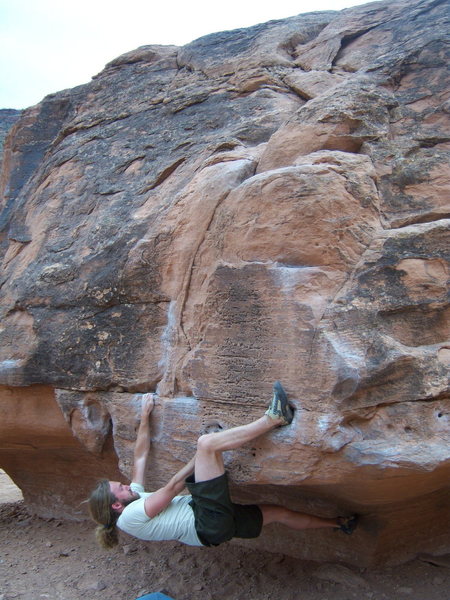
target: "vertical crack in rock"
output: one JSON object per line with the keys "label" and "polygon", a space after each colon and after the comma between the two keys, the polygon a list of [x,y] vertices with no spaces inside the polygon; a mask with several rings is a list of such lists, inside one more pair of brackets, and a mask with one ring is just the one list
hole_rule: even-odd
{"label": "vertical crack in rock", "polygon": [[[167,329],[164,334],[166,337],[164,341],[165,346],[164,357],[165,372],[160,387],[167,393],[170,388],[174,394],[176,373],[187,353],[192,351],[191,342],[183,324],[187,301],[191,292],[192,274],[197,256],[205,241],[218,208],[233,188],[252,175],[254,171],[253,163],[246,159],[207,166],[197,175],[194,185],[186,192],[187,196],[194,193],[200,200],[204,197],[209,199],[210,204],[206,213],[203,207],[203,203],[199,203],[199,208],[202,212],[202,228],[198,228],[199,222],[195,220],[189,224],[184,234],[189,242],[189,252],[186,254],[186,247],[180,246],[184,255],[183,260],[185,264],[181,288],[177,294],[176,300],[172,301],[169,311]],[[176,344],[179,340],[178,336],[174,334],[175,328],[179,329],[185,340],[187,348],[180,353],[176,351]],[[182,220],[185,213],[180,213]],[[195,232],[191,227],[195,226]],[[177,204],[178,210],[181,206]],[[193,240],[189,239],[193,236]]]}

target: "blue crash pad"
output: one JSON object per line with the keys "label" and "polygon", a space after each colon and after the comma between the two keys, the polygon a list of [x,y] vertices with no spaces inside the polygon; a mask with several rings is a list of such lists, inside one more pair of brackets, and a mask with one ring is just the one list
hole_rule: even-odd
{"label": "blue crash pad", "polygon": [[153,593],[147,594],[135,600],[174,600],[174,599],[160,592],[155,592]]}

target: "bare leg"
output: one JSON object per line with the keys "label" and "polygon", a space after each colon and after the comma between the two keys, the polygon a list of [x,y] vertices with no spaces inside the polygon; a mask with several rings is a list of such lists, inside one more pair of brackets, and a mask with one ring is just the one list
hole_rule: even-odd
{"label": "bare leg", "polygon": [[246,425],[236,427],[228,430],[202,435],[197,442],[197,452],[195,462],[195,481],[205,481],[219,476],[224,473],[224,466],[222,456],[223,451],[236,449],[258,437],[280,426],[281,422],[264,415],[259,419]]}
{"label": "bare leg", "polygon": [[329,528],[338,528],[338,524],[337,519],[328,519],[294,511],[281,506],[273,505],[260,505],[260,508],[263,514],[263,526],[276,522],[281,523],[293,529],[300,530],[306,529]]}

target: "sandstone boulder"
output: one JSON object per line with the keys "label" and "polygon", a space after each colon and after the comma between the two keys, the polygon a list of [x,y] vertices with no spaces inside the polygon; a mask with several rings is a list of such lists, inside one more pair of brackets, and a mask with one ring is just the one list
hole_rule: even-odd
{"label": "sandstone boulder", "polygon": [[327,532],[277,534],[272,526],[250,545],[310,559],[366,565],[402,562],[420,553],[437,554],[450,551],[449,253],[448,4],[438,0],[379,2],[342,11],[307,14],[201,38],[184,47],[145,45],[114,60],[88,84],[50,96],[22,114],[6,140],[1,178],[2,206],[0,243],[2,247],[0,358],[0,465],[22,489],[26,501],[38,514],[82,518],[87,514],[81,502],[98,477],[125,478],[130,475],[141,393],[157,390],[160,397],[152,419],[153,442],[148,473],[148,488],[159,486],[194,453],[197,435],[214,427],[228,428],[259,416],[266,407],[274,379],[281,379],[296,410],[293,424],[226,457],[234,496],[242,502],[276,502],[326,516],[356,512],[362,515],[360,530],[350,538]]}

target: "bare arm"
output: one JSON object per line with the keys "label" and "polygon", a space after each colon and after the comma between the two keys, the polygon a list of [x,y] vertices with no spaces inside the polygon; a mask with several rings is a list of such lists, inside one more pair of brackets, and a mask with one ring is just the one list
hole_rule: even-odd
{"label": "bare arm", "polygon": [[186,477],[194,472],[195,460],[195,455],[182,469],[176,473],[166,485],[155,492],[145,500],[145,511],[148,517],[152,518],[167,507],[175,496],[176,496],[184,489]]}
{"label": "bare arm", "polygon": [[150,427],[149,418],[154,406],[154,394],[143,394],[142,401],[141,418],[136,441],[134,451],[134,459],[132,475],[132,481],[142,485],[144,484],[145,474],[148,456],[150,448]]}

